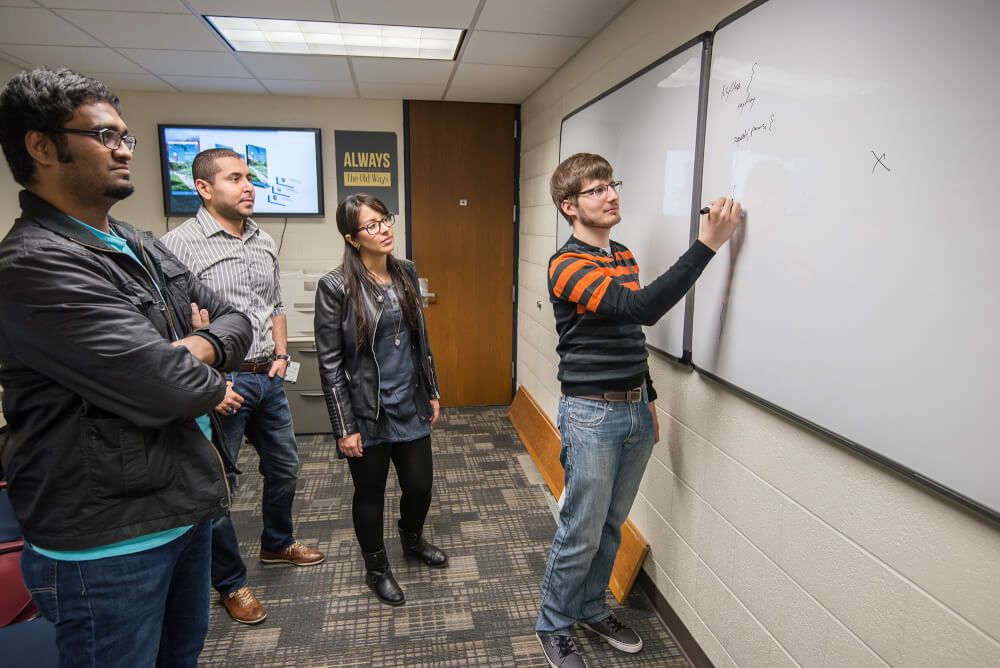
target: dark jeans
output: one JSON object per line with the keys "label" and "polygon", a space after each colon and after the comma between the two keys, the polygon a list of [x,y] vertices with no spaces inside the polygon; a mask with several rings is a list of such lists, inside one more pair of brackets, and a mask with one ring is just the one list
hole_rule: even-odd
{"label": "dark jeans", "polygon": [[196,666],[208,630],[210,525],[205,521],[166,545],[134,554],[78,562],[54,560],[40,554],[26,545],[21,558],[24,580],[42,616],[55,625],[61,666]]}
{"label": "dark jeans", "polygon": [[417,440],[397,443],[383,443],[363,448],[363,457],[347,458],[355,488],[352,511],[355,532],[362,552],[372,553],[383,549],[384,498],[390,460],[394,465],[401,490],[399,527],[408,532],[418,532],[422,530],[430,505],[433,473],[430,435]]}
{"label": "dark jeans", "polygon": [[[244,435],[259,455],[259,470],[263,478],[262,511],[263,529],[260,540],[262,548],[269,551],[279,551],[294,543],[292,513],[299,463],[291,415],[281,376],[270,377],[265,373],[236,372],[230,375],[234,390],[245,398],[241,407],[233,416],[221,416],[230,456],[236,462]],[[224,596],[247,585],[246,568],[240,554],[238,540],[229,515],[213,522],[211,584]],[[227,478],[234,497],[237,489],[236,476],[231,474]]]}

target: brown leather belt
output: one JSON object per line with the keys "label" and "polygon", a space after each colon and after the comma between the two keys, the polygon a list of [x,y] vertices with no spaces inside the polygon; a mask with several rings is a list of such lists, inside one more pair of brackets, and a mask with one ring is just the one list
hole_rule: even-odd
{"label": "brown leather belt", "polygon": [[639,403],[642,398],[642,387],[638,387],[630,390],[624,391],[604,392],[606,393],[595,395],[576,395],[581,398],[599,401],[616,402]]}
{"label": "brown leather belt", "polygon": [[265,361],[255,362],[243,362],[240,364],[239,371],[243,372],[260,373],[265,373],[269,372],[272,363],[270,359]]}

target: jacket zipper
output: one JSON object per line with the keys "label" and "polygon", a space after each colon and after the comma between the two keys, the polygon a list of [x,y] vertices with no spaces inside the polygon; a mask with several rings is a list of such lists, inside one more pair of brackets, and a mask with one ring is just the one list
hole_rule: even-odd
{"label": "jacket zipper", "polygon": [[385,307],[384,303],[380,302],[381,304],[377,313],[374,325],[372,329],[371,342],[371,349],[374,362],[375,362],[377,375],[376,394],[376,413],[375,420],[377,423],[380,413],[381,404],[380,397],[380,369],[375,352],[375,344],[377,327]]}
{"label": "jacket zipper", "polygon": [[[179,340],[178,334],[169,311],[167,307],[161,290],[149,271],[142,262],[137,263],[149,278],[159,298],[157,306],[166,316],[168,326],[175,341]],[[124,253],[110,249],[101,248],[87,244],[76,239],[70,238],[70,240],[82,246],[90,249],[108,254],[114,254],[125,255]],[[140,239],[139,241],[140,249],[144,257],[148,257]]]}
{"label": "jacket zipper", "polygon": [[[168,308],[166,306],[162,292],[157,283],[149,271],[143,263],[139,262],[140,266],[149,278],[155,289],[159,297],[158,307],[166,316],[168,324],[175,341],[179,340],[178,335]],[[231,505],[231,494],[226,476],[225,467],[215,445],[210,443],[211,448],[219,463],[223,481],[226,489],[227,503]],[[75,239],[70,239],[80,245],[90,249],[110,254],[119,254],[124,255],[124,253],[110,249],[105,249],[87,244]],[[140,238],[138,242],[142,253],[144,257],[148,258]]]}

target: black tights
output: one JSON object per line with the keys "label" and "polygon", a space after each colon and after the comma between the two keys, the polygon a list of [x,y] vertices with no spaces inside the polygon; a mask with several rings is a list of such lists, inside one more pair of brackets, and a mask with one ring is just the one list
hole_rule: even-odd
{"label": "black tights", "polygon": [[383,549],[383,515],[386,485],[390,458],[394,466],[401,490],[399,527],[408,532],[421,532],[430,505],[433,473],[430,435],[417,440],[398,443],[383,443],[363,448],[363,457],[349,457],[348,462],[355,488],[352,511],[355,532],[362,551],[372,553]]}

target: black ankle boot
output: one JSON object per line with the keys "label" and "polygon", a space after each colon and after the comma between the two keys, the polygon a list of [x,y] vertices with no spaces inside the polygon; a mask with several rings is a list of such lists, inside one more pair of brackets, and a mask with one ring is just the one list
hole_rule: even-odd
{"label": "black ankle boot", "polygon": [[405,601],[403,592],[394,578],[389,565],[385,548],[377,552],[369,553],[362,552],[365,564],[366,572],[365,579],[366,583],[383,603],[394,606],[402,605]]}
{"label": "black ankle boot", "polygon": [[422,560],[429,566],[433,568],[442,568],[448,565],[448,557],[442,550],[424,540],[420,531],[416,532],[406,532],[397,525],[398,530],[402,544],[403,551],[406,556],[418,558]]}

